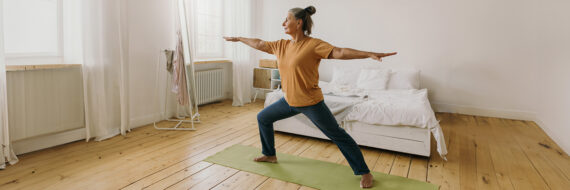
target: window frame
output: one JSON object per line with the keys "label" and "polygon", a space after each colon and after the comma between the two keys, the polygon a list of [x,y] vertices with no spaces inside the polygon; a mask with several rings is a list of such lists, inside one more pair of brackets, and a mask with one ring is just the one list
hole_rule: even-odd
{"label": "window frame", "polygon": [[[198,36],[201,34],[198,34],[199,27],[198,24],[198,2],[196,1],[192,1],[193,8],[192,9],[192,37],[194,46],[193,50],[194,52],[193,53],[196,59],[195,60],[221,59],[225,59],[225,49],[223,41],[220,36],[219,44],[220,46],[219,52],[213,53],[202,53],[200,54],[197,49],[198,41]],[[225,16],[224,11],[224,5],[222,0],[219,0],[220,4],[218,8],[220,13],[219,18],[220,16],[220,32],[219,32],[222,36],[225,27],[224,24],[224,20]]]}

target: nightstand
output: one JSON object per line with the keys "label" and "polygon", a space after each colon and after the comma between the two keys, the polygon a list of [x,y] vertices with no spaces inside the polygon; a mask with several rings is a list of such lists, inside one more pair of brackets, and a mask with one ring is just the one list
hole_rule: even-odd
{"label": "nightstand", "polygon": [[254,68],[254,73],[253,86],[256,92],[254,97],[253,102],[255,102],[257,95],[259,91],[265,92],[266,91],[273,91],[281,88],[281,80],[279,72],[280,71],[276,68],[265,68],[257,67],[259,68]]}

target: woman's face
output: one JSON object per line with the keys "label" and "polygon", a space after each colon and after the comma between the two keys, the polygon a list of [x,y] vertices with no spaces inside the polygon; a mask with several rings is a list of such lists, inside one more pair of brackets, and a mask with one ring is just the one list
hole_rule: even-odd
{"label": "woman's face", "polygon": [[282,25],[284,28],[284,32],[287,34],[294,34],[299,30],[301,30],[301,28],[300,28],[302,20],[298,19],[295,18],[293,14],[294,13],[288,12],[288,14],[285,20]]}

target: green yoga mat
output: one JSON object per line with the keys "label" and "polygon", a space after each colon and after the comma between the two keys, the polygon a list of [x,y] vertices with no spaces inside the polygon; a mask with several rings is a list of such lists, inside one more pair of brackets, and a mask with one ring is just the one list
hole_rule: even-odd
{"label": "green yoga mat", "polygon": [[[343,190],[356,189],[361,189],[359,186],[360,180],[360,176],[355,176],[350,167],[338,164],[327,162],[286,154],[277,153],[278,160],[278,164],[251,161],[253,158],[261,155],[260,150],[256,148],[240,145],[234,145],[212,156],[208,157],[205,161],[269,177],[314,188],[326,190],[331,189],[339,189]],[[376,172],[371,172],[374,176],[374,186],[370,189],[393,190],[437,190],[438,186],[428,183],[402,177]]]}

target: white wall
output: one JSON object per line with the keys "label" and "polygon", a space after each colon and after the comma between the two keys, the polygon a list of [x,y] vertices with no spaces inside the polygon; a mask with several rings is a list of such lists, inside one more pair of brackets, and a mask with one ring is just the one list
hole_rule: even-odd
{"label": "white wall", "polygon": [[[281,24],[289,8],[314,5],[317,11],[313,18],[315,24],[312,36],[325,40],[336,46],[370,51],[385,52],[398,51],[398,56],[386,58],[382,64],[392,67],[415,67],[422,71],[422,86],[430,90],[429,97],[436,111],[450,112],[531,120],[541,120],[547,133],[569,152],[570,142],[563,134],[570,134],[570,123],[567,118],[570,88],[568,84],[569,60],[562,52],[570,52],[568,39],[570,14],[564,11],[564,7],[570,7],[567,1],[562,0],[543,2],[527,0],[502,0],[463,1],[443,0],[424,1],[404,0],[397,1],[379,0],[368,0],[350,1],[338,0],[316,1],[301,0],[281,1],[266,1],[260,2],[260,36],[255,36],[267,40],[275,40],[289,37],[284,34]],[[322,80],[330,80],[333,65],[352,66],[362,66],[376,64],[372,59],[347,61],[329,60],[322,60],[320,74]],[[262,53],[265,59],[273,56]]]}
{"label": "white wall", "polygon": [[539,94],[535,101],[537,108],[537,123],[568,153],[570,153],[570,140],[568,137],[570,134],[570,60],[569,54],[570,50],[570,13],[568,9],[570,6],[570,1],[558,0],[552,2],[543,2],[535,5],[534,9],[533,22],[537,31],[536,40],[536,51],[530,57],[536,57],[536,63],[538,66],[540,84],[536,90]]}

